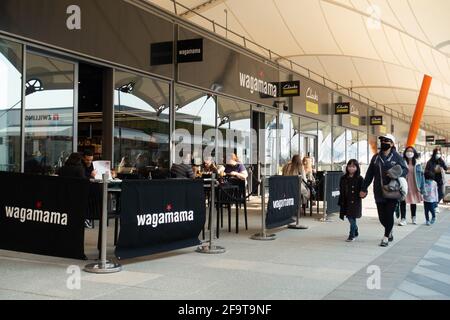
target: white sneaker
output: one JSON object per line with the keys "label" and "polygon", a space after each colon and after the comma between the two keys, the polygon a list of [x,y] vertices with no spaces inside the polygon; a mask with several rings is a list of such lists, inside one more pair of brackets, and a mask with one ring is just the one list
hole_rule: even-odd
{"label": "white sneaker", "polygon": [[406,226],[407,224],[406,219],[402,219],[399,224],[399,226]]}
{"label": "white sneaker", "polygon": [[413,217],[412,220],[412,224],[417,225],[417,221],[416,217]]}

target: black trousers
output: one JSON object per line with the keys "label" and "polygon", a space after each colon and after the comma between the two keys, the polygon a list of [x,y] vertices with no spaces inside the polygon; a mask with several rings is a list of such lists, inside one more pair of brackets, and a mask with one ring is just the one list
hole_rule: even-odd
{"label": "black trousers", "polygon": [[394,224],[394,215],[396,207],[398,203],[398,200],[387,199],[386,202],[380,203],[376,203],[377,207],[379,219],[381,223],[385,229],[385,237],[389,237],[392,231]]}
{"label": "black trousers", "polygon": [[[402,219],[406,219],[406,201],[402,201],[400,204],[401,218]],[[411,217],[416,217],[417,204],[412,204],[410,205],[411,211]]]}

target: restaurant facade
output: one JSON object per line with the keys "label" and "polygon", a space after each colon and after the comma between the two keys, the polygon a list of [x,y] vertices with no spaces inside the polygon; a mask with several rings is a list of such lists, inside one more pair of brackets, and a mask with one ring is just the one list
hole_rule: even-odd
{"label": "restaurant facade", "polygon": [[[257,172],[261,163],[266,176],[278,174],[282,166],[295,154],[312,156],[316,170],[340,171],[348,159],[357,159],[365,167],[377,149],[377,135],[393,133],[403,149],[409,132],[409,123],[285,68],[208,31],[184,21],[141,0],[33,0],[2,0],[0,4],[0,161],[0,171],[51,174],[56,172],[70,153],[90,149],[97,159],[111,160],[114,169],[120,165],[134,167],[142,163],[147,167],[169,168],[176,158],[177,144],[181,141],[191,146],[192,162],[197,165],[204,160],[203,150],[213,148],[217,163],[225,161],[227,147],[231,147],[245,165]],[[422,129],[416,145],[426,161],[435,144],[426,142],[425,136],[434,136],[436,140],[447,138]],[[205,134],[210,129],[216,132],[212,137]],[[339,112],[336,105],[343,105]]]}

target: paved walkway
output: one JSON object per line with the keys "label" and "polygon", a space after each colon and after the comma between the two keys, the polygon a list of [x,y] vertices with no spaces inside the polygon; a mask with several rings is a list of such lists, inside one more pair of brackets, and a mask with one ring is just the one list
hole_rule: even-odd
{"label": "paved walkway", "polygon": [[[0,250],[0,299],[225,299],[427,299],[431,298],[450,299],[450,211],[442,209],[437,224],[431,227],[410,225],[403,227],[395,227],[395,242],[387,248],[378,247],[382,234],[373,201],[365,201],[364,218],[359,221],[361,235],[359,240],[351,244],[344,241],[348,233],[348,223],[340,221],[335,215],[329,223],[318,222],[319,215],[304,218],[303,223],[309,225],[309,230],[274,229],[277,237],[276,241],[264,242],[251,240],[249,236],[259,231],[261,220],[256,204],[252,205],[249,220],[250,230],[244,231],[242,217],[240,234],[222,232],[217,244],[226,247],[227,253],[220,255],[203,255],[194,252],[195,247],[123,262],[124,271],[111,275],[95,275],[81,272],[81,290],[70,290],[67,286],[67,268],[72,265],[82,267],[89,262],[33,255]],[[368,290],[367,283],[369,266],[378,266],[381,272],[380,289]],[[86,235],[86,252],[90,258],[95,259],[96,253],[97,230],[89,230]],[[424,220],[421,206],[418,210],[419,223],[423,224]],[[112,227],[109,236],[112,243]],[[111,255],[113,248],[108,248]]]}

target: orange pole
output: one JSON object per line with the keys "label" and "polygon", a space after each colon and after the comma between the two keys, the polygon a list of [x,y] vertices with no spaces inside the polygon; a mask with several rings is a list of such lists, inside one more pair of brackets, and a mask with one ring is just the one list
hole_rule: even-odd
{"label": "orange pole", "polygon": [[416,141],[423,115],[431,84],[433,78],[425,74],[423,81],[418,100],[413,118],[410,128],[409,134],[406,146],[414,146]]}

